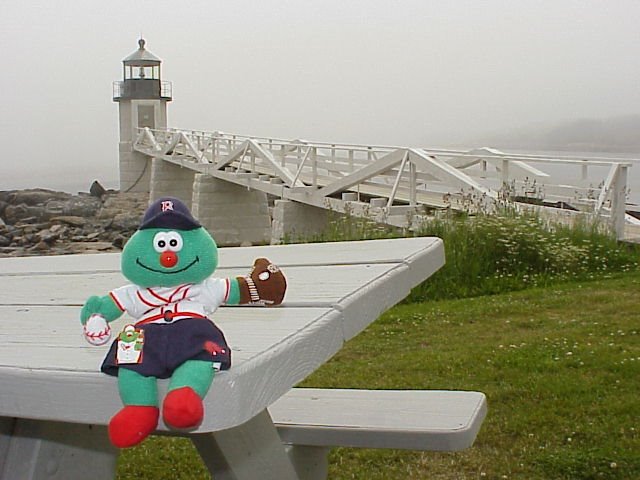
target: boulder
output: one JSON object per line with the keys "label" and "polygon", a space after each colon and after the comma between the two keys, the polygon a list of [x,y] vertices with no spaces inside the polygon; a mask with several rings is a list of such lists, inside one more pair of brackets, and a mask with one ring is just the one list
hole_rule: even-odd
{"label": "boulder", "polygon": [[102,205],[100,199],[86,195],[73,197],[69,201],[65,202],[64,212],[64,216],[94,217]]}
{"label": "boulder", "polygon": [[45,241],[41,241],[37,243],[31,248],[34,250],[40,252],[46,251],[50,249],[50,245],[46,242]]}
{"label": "boulder", "polygon": [[110,242],[96,242],[76,241],[69,244],[68,248],[71,253],[95,253],[113,250],[115,250],[113,246]]}
{"label": "boulder", "polygon": [[65,214],[65,202],[58,200],[51,200],[45,203],[45,215],[49,218],[56,216],[60,216]]}
{"label": "boulder", "polygon": [[122,235],[118,235],[113,238],[112,245],[116,248],[122,250],[127,241],[127,238]]}
{"label": "boulder", "polygon": [[111,223],[111,228],[113,229],[127,231],[136,230],[140,224],[141,216],[136,213],[126,212],[115,215]]}
{"label": "boulder", "polygon": [[107,190],[96,180],[95,180],[90,187],[89,191],[90,195],[94,197],[101,198],[107,193]]}
{"label": "boulder", "polygon": [[38,232],[37,235],[40,240],[40,241],[44,242],[48,244],[52,244],[54,242],[59,238],[59,234],[55,232],[52,232],[51,229],[45,229]]}
{"label": "boulder", "polygon": [[30,189],[26,190],[23,190],[12,192],[8,195],[8,202],[13,205],[24,204],[31,206],[36,205],[41,205],[52,199],[63,200],[67,200],[72,197],[72,195],[64,192],[60,192],[43,189]]}
{"label": "boulder", "polygon": [[21,219],[29,217],[30,215],[28,207],[26,204],[21,204],[17,205],[9,205],[5,208],[4,217],[9,224],[14,224],[21,220]]}

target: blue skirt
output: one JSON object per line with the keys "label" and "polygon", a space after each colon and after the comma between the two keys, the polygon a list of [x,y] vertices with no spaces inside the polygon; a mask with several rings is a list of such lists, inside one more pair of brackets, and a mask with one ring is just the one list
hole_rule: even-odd
{"label": "blue skirt", "polygon": [[[119,368],[125,368],[136,372],[144,376],[152,376],[158,378],[169,378],[175,369],[188,360],[202,360],[220,364],[220,369],[225,370],[231,367],[231,352],[222,332],[214,323],[207,319],[191,318],[169,323],[151,323],[135,327],[144,331],[144,339],[141,363],[133,364],[118,364],[116,358],[118,340],[114,341],[101,367],[101,371],[109,375],[117,376]],[[211,347],[212,343],[217,347],[215,356]]]}

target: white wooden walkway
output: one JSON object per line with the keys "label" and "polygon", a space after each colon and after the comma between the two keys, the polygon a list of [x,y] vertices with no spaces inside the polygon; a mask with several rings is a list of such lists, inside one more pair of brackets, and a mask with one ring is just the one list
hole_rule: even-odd
{"label": "white wooden walkway", "polygon": [[[469,151],[359,145],[345,145],[247,136],[215,132],[192,131],[176,129],[156,130],[141,128],[133,147],[136,151],[218,178],[265,192],[278,197],[402,227],[419,226],[433,209],[450,208],[469,211],[489,211],[507,198],[532,201],[543,204],[548,214],[557,214],[565,218],[584,217],[605,219],[620,239],[626,237],[625,226],[640,223],[625,213],[628,174],[633,162],[614,158],[556,157],[504,153],[488,147]],[[572,181],[566,181],[555,173],[547,173],[560,167],[572,171]],[[550,207],[558,205],[571,206],[569,210]]]}

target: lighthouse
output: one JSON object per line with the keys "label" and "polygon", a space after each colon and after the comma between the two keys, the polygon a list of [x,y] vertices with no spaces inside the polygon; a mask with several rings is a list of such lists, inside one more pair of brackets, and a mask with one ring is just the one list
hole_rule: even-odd
{"label": "lighthouse", "polygon": [[141,128],[147,127],[153,130],[164,130],[167,126],[167,103],[172,100],[172,83],[161,79],[161,60],[145,48],[146,41],[141,38],[138,42],[139,48],[123,60],[123,79],[113,83],[113,100],[119,104],[119,175],[121,192],[149,192],[151,173],[151,158],[134,151],[133,146]]}

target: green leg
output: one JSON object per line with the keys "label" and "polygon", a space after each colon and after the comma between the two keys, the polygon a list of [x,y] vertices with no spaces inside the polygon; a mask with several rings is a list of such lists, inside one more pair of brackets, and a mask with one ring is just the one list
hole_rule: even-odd
{"label": "green leg", "polygon": [[121,399],[124,405],[149,406],[158,406],[157,378],[153,377],[146,377],[125,368],[120,368],[118,372],[118,386]]}
{"label": "green leg", "polygon": [[215,373],[215,371],[211,362],[200,360],[188,360],[174,371],[169,384],[169,392],[186,386],[190,387],[203,399],[206,395],[212,383]]}

